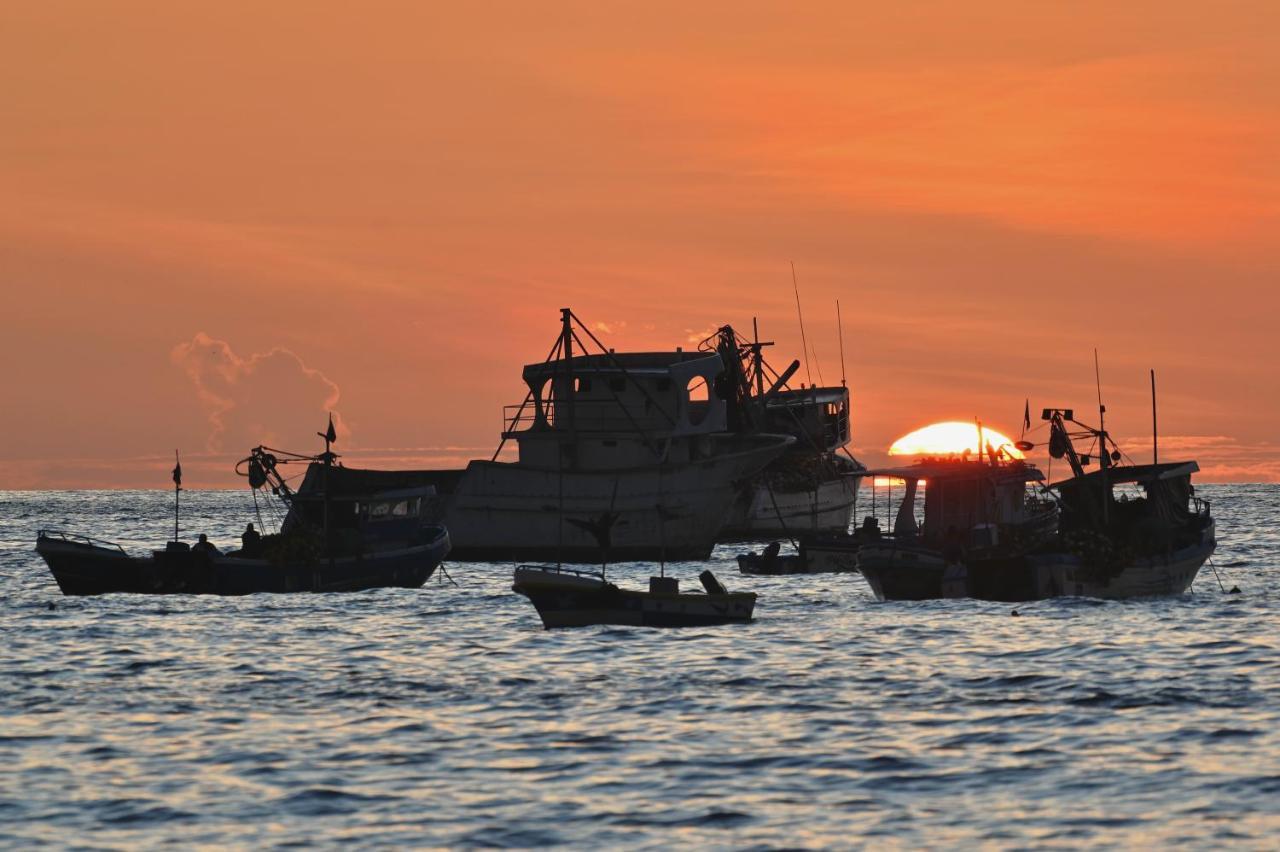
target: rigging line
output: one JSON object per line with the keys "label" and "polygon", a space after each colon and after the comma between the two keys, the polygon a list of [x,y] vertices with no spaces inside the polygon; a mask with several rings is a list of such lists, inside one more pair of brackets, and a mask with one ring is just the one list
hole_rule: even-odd
{"label": "rigging line", "polygon": [[[626,417],[631,426],[640,436],[648,448],[657,455],[658,449],[651,435],[638,424],[627,407],[621,401],[610,386],[609,391],[611,396]],[[590,369],[597,375],[602,375],[601,367],[592,365]],[[586,350],[585,346],[575,333],[571,336]],[[666,412],[657,402],[652,403],[666,416]],[[632,382],[641,390],[645,390],[632,378]],[[675,426],[675,421],[668,415],[668,419]]]}
{"label": "rigging line", "polygon": [[802,347],[805,363],[806,374],[810,385],[812,385],[812,379],[811,372],[809,368],[809,353],[805,331],[798,288],[798,282],[796,274],[794,261],[791,261],[791,269],[793,281],[793,286],[797,308],[798,317],[802,340]]}
{"label": "rigging line", "polygon": [[[543,363],[546,364],[552,360],[563,345],[563,336],[558,336],[556,340]],[[517,423],[520,416],[523,412],[525,407],[534,395],[532,387],[527,393],[525,399],[521,404],[513,419],[513,423]],[[504,428],[504,433],[490,461],[496,461],[506,442],[507,438],[505,433],[512,430]]]}
{"label": "rigging line", "polygon": [[1222,592],[1226,593],[1225,587],[1212,560],[1212,556],[1209,556],[1207,560],[1215,576]]}
{"label": "rigging line", "polygon": [[793,547],[798,550],[798,544],[796,539],[789,530],[777,503],[769,478],[765,475],[764,480],[765,487],[769,494],[774,511],[784,535],[788,538]]}
{"label": "rigging line", "polygon": [[842,387],[847,387],[847,379],[843,341],[843,329],[840,305],[839,299],[836,300],[837,316],[837,323],[839,346],[841,369],[841,379]]}
{"label": "rigging line", "polygon": [[[604,346],[576,315],[571,312],[571,316],[577,323],[578,327],[582,329],[608,359],[617,367],[624,377],[631,381],[651,403],[655,405],[672,426],[676,425],[676,421],[648,392],[627,370],[617,358],[615,353]],[[587,348],[574,332],[573,336],[586,352]]]}

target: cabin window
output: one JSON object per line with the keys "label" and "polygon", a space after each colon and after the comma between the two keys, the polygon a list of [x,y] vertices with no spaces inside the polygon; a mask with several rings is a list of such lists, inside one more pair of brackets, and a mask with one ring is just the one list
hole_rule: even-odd
{"label": "cabin window", "polygon": [[688,384],[687,389],[689,400],[694,403],[705,402],[709,401],[709,391],[706,379],[702,376],[696,376],[691,378]]}
{"label": "cabin window", "polygon": [[692,424],[696,425],[702,422],[708,414],[710,405],[708,384],[704,376],[696,376],[691,378],[686,388],[689,404],[689,420]]}
{"label": "cabin window", "polygon": [[367,504],[367,517],[371,520],[377,521],[382,520],[417,516],[421,510],[421,498],[409,498],[409,499],[390,501],[380,501]]}
{"label": "cabin window", "polygon": [[581,393],[591,391],[591,378],[578,377],[575,381],[576,387],[576,392]]}

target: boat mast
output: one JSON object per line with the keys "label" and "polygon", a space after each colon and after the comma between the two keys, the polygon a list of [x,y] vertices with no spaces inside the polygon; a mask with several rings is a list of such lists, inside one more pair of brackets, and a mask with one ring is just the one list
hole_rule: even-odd
{"label": "boat mast", "polygon": [[[571,444],[576,439],[575,396],[575,380],[572,362],[573,356],[573,315],[570,308],[561,308],[562,320],[563,362],[567,377],[562,381],[561,392],[565,394],[567,401],[568,425],[569,440]],[[565,444],[562,439],[561,446]]]}
{"label": "boat mast", "polygon": [[1107,470],[1111,463],[1110,454],[1107,448],[1107,433],[1105,429],[1105,406],[1102,401],[1100,385],[1100,374],[1098,352],[1095,346],[1095,379],[1097,392],[1099,415],[1099,446],[1100,476],[1102,483],[1101,495],[1102,517],[1104,528],[1109,522],[1110,489],[1107,478]]}
{"label": "boat mast", "polygon": [[1158,435],[1157,420],[1156,387],[1154,368],[1150,370],[1152,409],[1153,454],[1153,465],[1158,463]]}
{"label": "boat mast", "polygon": [[179,539],[179,512],[180,502],[181,480],[182,475],[179,457],[177,448],[175,451],[175,468],[173,469],[172,476],[175,487],[175,497],[174,539],[175,544]]}
{"label": "boat mast", "polygon": [[323,528],[324,542],[331,568],[334,560],[332,543],[330,537],[330,504],[329,471],[336,456],[331,450],[332,443],[336,442],[336,431],[334,426],[332,413],[330,412],[328,425],[325,433],[316,433],[325,441],[325,450],[321,457],[323,465],[322,480],[323,504]]}
{"label": "boat mast", "polygon": [[753,317],[752,365],[756,388],[756,398],[760,408],[758,423],[763,428],[765,403],[764,394],[764,380],[762,350],[763,346],[759,339],[758,326],[758,318]]}
{"label": "boat mast", "polygon": [[796,274],[794,260],[791,263],[791,269],[793,281],[793,287],[797,308],[797,312],[802,341],[802,349],[807,378],[810,385],[812,385],[812,377],[809,365],[809,352],[807,344],[807,340],[805,332],[798,288],[798,282]]}

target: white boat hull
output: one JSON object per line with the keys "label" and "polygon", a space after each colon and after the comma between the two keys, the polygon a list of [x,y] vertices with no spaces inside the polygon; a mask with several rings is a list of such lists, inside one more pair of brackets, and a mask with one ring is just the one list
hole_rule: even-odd
{"label": "white boat hull", "polygon": [[[535,469],[517,464],[472,461],[453,493],[445,496],[443,522],[448,526],[453,544],[451,558],[459,560],[553,560],[585,563],[606,561],[707,559],[732,508],[737,483],[752,476],[785,450],[789,441],[771,435],[734,441],[732,450],[689,462],[617,470],[563,471]],[[598,535],[588,528],[606,515],[617,516],[610,529],[607,547],[602,547]]]}
{"label": "white boat hull", "polygon": [[763,483],[754,483],[735,506],[733,514],[721,536],[721,541],[750,540],[795,536],[808,533],[847,532],[856,515],[858,485],[860,480],[855,477],[843,477],[819,483],[816,488],[800,491],[772,490]]}

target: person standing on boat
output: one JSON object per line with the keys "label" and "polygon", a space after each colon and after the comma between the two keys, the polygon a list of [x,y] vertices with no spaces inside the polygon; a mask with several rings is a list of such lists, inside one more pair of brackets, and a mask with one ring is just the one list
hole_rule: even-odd
{"label": "person standing on boat", "polygon": [[250,557],[255,557],[259,555],[261,548],[261,536],[255,528],[253,523],[249,522],[242,536],[242,545],[241,552],[243,556]]}
{"label": "person standing on boat", "polygon": [[220,552],[216,546],[208,541],[207,534],[201,533],[197,543],[193,546],[192,550],[196,552],[202,552],[212,556],[220,555]]}

